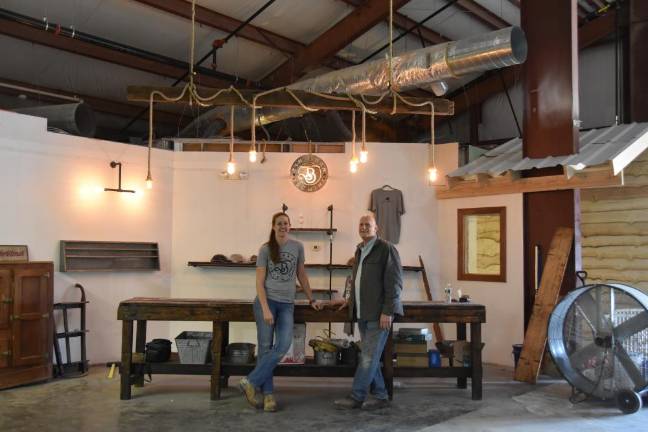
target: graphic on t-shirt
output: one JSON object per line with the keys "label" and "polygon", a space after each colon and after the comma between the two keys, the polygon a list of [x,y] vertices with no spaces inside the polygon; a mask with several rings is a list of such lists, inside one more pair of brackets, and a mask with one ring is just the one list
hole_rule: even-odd
{"label": "graphic on t-shirt", "polygon": [[288,252],[280,252],[279,259],[279,263],[276,264],[269,259],[269,275],[271,279],[278,281],[287,281],[291,280],[294,276],[297,262],[297,258],[292,254]]}

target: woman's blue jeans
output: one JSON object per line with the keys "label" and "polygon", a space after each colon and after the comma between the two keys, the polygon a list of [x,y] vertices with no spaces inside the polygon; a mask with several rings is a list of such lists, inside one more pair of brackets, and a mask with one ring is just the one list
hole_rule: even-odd
{"label": "woman's blue jeans", "polygon": [[253,306],[257,327],[258,353],[256,367],[247,377],[248,381],[256,388],[260,388],[264,395],[273,393],[273,371],[290,347],[293,338],[294,304],[278,302],[268,299],[268,305],[274,318],[274,325],[269,325],[264,321],[262,308],[257,297]]}

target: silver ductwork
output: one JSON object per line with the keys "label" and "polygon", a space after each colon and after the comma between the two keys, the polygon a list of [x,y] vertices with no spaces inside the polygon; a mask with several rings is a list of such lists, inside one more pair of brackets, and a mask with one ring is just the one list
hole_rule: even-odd
{"label": "silver ductwork", "polygon": [[19,113],[46,118],[48,127],[60,129],[75,135],[87,137],[93,137],[96,129],[96,121],[94,112],[90,106],[82,102],[77,103],[42,106],[14,109],[12,110]]}
{"label": "silver ductwork", "polygon": [[[472,73],[485,71],[523,63],[527,55],[527,47],[525,35],[519,27],[507,28],[461,40],[444,43],[408,52],[392,59],[392,86],[397,91],[406,91],[420,86],[431,85],[437,95],[442,95],[448,88],[444,80],[455,78]],[[379,95],[389,89],[389,63],[387,59],[382,59],[330,72],[286,86],[291,89],[332,94],[350,94]],[[261,108],[257,110],[256,122],[259,126],[292,117],[303,115],[305,111],[298,109]],[[198,118],[182,131],[182,135],[216,119],[228,119],[229,107],[216,107]],[[236,108],[235,131],[250,129],[250,109]]]}

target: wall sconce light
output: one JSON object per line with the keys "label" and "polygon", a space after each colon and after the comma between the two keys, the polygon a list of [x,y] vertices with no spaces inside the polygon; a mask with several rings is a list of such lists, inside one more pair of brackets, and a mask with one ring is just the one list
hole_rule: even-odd
{"label": "wall sconce light", "polygon": [[226,171],[222,171],[221,170],[220,175],[224,180],[247,180],[249,176],[248,172],[244,171],[236,171],[232,174],[231,174]]}
{"label": "wall sconce light", "polygon": [[136,193],[136,191],[134,190],[123,189],[122,187],[121,180],[122,164],[121,162],[111,161],[110,163],[110,167],[113,168],[118,167],[118,188],[104,188],[104,191],[121,192],[132,193]]}

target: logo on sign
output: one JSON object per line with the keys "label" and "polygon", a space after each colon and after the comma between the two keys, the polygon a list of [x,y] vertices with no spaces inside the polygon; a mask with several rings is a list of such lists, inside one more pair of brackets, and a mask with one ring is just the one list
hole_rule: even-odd
{"label": "logo on sign", "polygon": [[296,159],[291,168],[290,173],[293,184],[302,191],[307,192],[314,192],[322,188],[328,179],[328,169],[326,163],[319,157],[312,155],[304,155]]}

